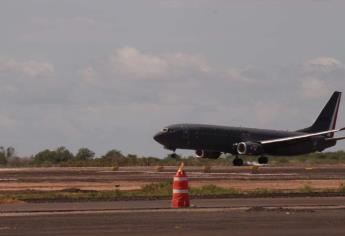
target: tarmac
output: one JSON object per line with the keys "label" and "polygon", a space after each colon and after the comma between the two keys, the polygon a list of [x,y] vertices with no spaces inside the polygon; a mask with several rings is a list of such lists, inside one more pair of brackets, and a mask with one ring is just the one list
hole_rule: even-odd
{"label": "tarmac", "polygon": [[192,199],[192,208],[170,209],[170,200],[144,201],[85,202],[73,203],[38,203],[6,204],[0,205],[0,235],[269,235],[345,235],[344,223],[345,217],[345,197],[296,197],[290,198],[212,199]]}
{"label": "tarmac", "polygon": [[[285,197],[207,199],[191,199],[191,208],[171,209],[169,200],[101,201],[89,202],[53,202],[0,204],[0,235],[199,235],[295,235],[345,235],[345,196],[324,196],[315,194],[308,197],[293,195]],[[154,167],[121,167],[119,171],[111,171],[111,168],[36,168],[0,169],[0,193],[33,189],[42,191],[71,188],[105,190],[117,188],[124,189],[135,189],[149,183],[166,181],[170,180],[175,173],[177,167],[164,167],[163,171],[156,171]],[[187,171],[192,187],[204,184],[214,184],[226,187],[233,187],[243,189],[254,189],[264,187],[275,189],[295,189],[307,184],[315,188],[326,189],[331,188],[335,189],[345,182],[345,165],[325,165],[321,166],[311,166],[260,167],[258,172],[253,173],[250,167],[212,167],[211,173],[202,173],[202,167],[187,167]]]}

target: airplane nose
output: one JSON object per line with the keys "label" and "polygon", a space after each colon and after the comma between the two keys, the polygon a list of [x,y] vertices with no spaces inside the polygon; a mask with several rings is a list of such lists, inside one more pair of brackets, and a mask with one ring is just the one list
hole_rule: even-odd
{"label": "airplane nose", "polygon": [[159,143],[163,142],[162,141],[162,134],[163,133],[159,132],[158,133],[154,135],[153,139]]}

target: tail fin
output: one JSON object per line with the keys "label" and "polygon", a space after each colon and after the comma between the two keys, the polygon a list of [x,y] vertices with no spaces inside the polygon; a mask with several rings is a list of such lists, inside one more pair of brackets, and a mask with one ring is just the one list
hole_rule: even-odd
{"label": "tail fin", "polygon": [[[338,111],[341,98],[341,92],[335,91],[325,106],[312,126],[309,127],[298,131],[302,132],[311,133],[325,131],[333,129],[335,129]],[[333,137],[333,133],[331,133],[330,135],[329,133],[329,137]]]}

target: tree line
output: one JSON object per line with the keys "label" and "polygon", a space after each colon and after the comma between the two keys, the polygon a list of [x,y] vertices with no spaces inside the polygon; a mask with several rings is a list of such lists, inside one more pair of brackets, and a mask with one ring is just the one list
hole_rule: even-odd
{"label": "tree line", "polygon": [[[177,155],[174,159],[169,155],[162,158],[148,156],[138,156],[134,154],[129,154],[125,155],[120,151],[116,149],[112,149],[108,151],[103,155],[98,157],[95,154],[95,152],[85,147],[79,149],[76,154],[73,153],[65,147],[62,146],[52,150],[48,149],[41,151],[36,154],[29,157],[20,157],[17,155],[14,147],[9,147],[5,148],[0,146],[0,167],[34,167],[67,166],[96,166],[146,166],[169,165],[178,165],[182,159],[186,165],[196,166],[205,165],[232,165],[232,155],[222,155],[221,158],[215,160],[199,158],[192,156],[181,156]],[[291,157],[270,157],[270,164],[284,165],[294,163],[319,164],[325,163],[330,164],[345,164],[345,151],[337,151],[335,152],[315,153]],[[257,161],[257,156],[246,156],[243,158],[247,161]]]}
{"label": "tree line", "polygon": [[[152,165],[157,165],[163,160],[156,157],[142,157],[132,154],[125,155],[120,151],[116,149],[112,149],[108,151],[103,155],[99,157],[95,157],[95,152],[85,147],[79,149],[75,155],[63,145],[53,150],[47,149],[41,151],[36,154],[29,157],[21,157],[17,156],[13,147],[3,148],[5,147],[0,147],[0,167],[20,167],[60,166],[114,166],[139,165],[143,166]],[[171,162],[175,162],[172,158],[168,157],[164,159],[172,159]],[[181,158],[178,156],[177,160]]]}

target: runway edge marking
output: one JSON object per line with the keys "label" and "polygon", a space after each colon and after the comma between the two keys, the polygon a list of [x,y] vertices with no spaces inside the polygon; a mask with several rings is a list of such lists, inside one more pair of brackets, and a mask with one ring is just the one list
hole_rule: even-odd
{"label": "runway edge marking", "polygon": [[261,206],[257,208],[254,206],[227,207],[216,207],[194,208],[181,208],[177,209],[165,208],[136,209],[117,209],[95,210],[75,210],[53,211],[48,211],[14,212],[6,212],[0,213],[0,217],[11,217],[30,216],[69,215],[76,215],[95,214],[128,213],[148,213],[171,212],[220,212],[243,211],[247,211],[251,210],[256,211],[292,211],[315,210],[345,210],[345,205],[339,205],[335,206],[279,206]]}

